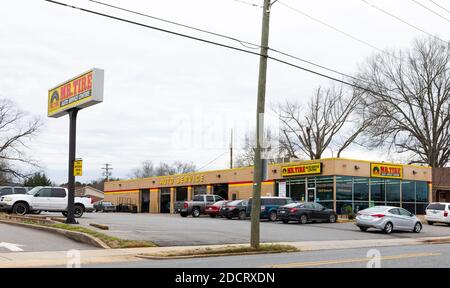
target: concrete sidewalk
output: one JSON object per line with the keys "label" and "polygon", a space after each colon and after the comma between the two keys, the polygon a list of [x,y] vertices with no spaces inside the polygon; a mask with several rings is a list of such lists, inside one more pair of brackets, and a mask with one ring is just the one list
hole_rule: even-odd
{"label": "concrete sidewalk", "polygon": [[[301,251],[311,251],[340,249],[363,248],[415,245],[425,245],[430,242],[441,243],[443,242],[450,243],[450,237],[423,237],[425,238],[405,239],[376,239],[368,240],[324,241],[286,242],[272,244],[285,244],[293,246],[297,248]],[[149,254],[156,255],[170,251],[178,251],[191,250],[201,248],[218,248],[228,246],[232,246],[249,245],[247,243],[243,244],[218,245],[198,246],[187,246],[165,247],[118,249],[92,250],[87,250],[79,251],[81,265],[94,264],[104,264],[117,262],[138,261],[142,261],[142,259],[136,256],[143,254]],[[66,266],[68,262],[74,258],[68,256],[68,251],[49,251],[47,252],[28,252],[6,253],[0,253],[0,268],[28,268],[50,266]]]}

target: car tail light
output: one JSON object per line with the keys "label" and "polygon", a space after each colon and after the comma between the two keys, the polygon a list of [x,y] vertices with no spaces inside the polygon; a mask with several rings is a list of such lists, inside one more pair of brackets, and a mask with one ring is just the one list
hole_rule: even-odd
{"label": "car tail light", "polygon": [[383,214],[373,214],[370,216],[378,218],[382,218],[386,216]]}
{"label": "car tail light", "polygon": [[186,201],[184,204],[184,208],[188,208],[188,203]]}
{"label": "car tail light", "polygon": [[444,211],[444,217],[447,217],[448,215],[448,211]]}
{"label": "car tail light", "polygon": [[290,211],[290,213],[294,213],[298,211],[300,209],[296,208],[292,208],[288,211]]}

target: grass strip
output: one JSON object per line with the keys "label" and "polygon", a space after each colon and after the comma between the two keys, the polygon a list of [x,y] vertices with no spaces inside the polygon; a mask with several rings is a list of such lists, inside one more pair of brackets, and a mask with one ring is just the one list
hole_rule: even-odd
{"label": "grass strip", "polygon": [[97,238],[102,241],[110,247],[114,249],[123,248],[132,248],[153,247],[157,247],[157,245],[150,241],[140,240],[128,240],[122,239],[104,234],[90,229],[85,227],[71,225],[67,224],[59,223],[57,224],[45,225],[52,227],[65,230],[79,232],[87,234]]}
{"label": "grass strip", "polygon": [[145,256],[161,256],[165,257],[202,256],[219,255],[230,254],[234,255],[254,253],[275,253],[292,252],[296,252],[301,251],[293,246],[288,245],[276,244],[260,244],[259,248],[255,248],[248,246],[228,246],[217,248],[201,248],[188,250],[178,251],[170,251],[158,254],[159,255],[142,255]]}

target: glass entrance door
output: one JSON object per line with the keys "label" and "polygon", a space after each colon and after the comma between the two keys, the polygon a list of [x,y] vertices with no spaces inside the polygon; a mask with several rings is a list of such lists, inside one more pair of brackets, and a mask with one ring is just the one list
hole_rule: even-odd
{"label": "glass entrance door", "polygon": [[307,178],[307,198],[306,196],[307,202],[316,202],[316,179],[311,177],[312,178]]}
{"label": "glass entrance door", "polygon": [[307,195],[307,202],[316,202],[316,189],[314,188],[308,188]]}

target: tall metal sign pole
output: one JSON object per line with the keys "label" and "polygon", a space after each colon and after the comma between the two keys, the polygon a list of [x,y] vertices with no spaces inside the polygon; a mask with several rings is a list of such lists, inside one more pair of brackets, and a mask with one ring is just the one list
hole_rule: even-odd
{"label": "tall metal sign pole", "polygon": [[261,40],[259,72],[258,89],[257,103],[256,124],[256,141],[254,165],[254,171],[253,188],[251,214],[251,236],[250,243],[252,248],[259,248],[260,242],[260,225],[261,199],[262,165],[261,152],[264,141],[264,123],[265,101],[267,66],[268,47],[269,37],[269,23],[271,4],[270,0],[264,0],[262,26],[262,31]]}
{"label": "tall metal sign pole", "polygon": [[103,102],[103,94],[104,70],[94,68],[53,88],[48,91],[48,117],[58,118],[68,113],[70,122],[69,141],[68,189],[67,218],[65,223],[72,224],[77,224],[74,213],[75,183],[75,174],[74,169],[76,157],[76,123],[78,111],[83,108]]}
{"label": "tall metal sign pole", "polygon": [[74,211],[75,186],[74,165],[75,158],[76,152],[76,121],[79,108],[73,108],[68,111],[70,121],[69,140],[69,158],[68,181],[68,197],[67,216],[66,223],[71,224],[77,224],[77,221],[75,220]]}

